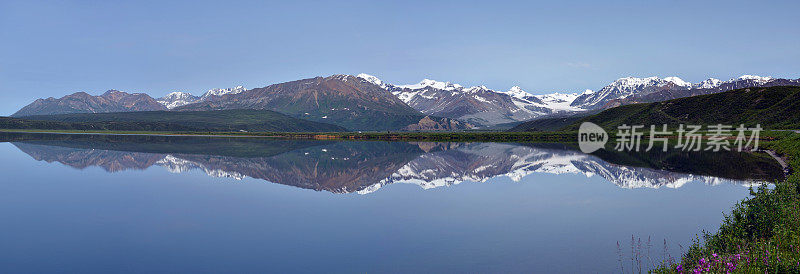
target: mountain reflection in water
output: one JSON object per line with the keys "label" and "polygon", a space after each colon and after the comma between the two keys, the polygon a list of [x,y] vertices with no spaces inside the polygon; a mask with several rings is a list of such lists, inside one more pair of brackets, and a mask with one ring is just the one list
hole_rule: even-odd
{"label": "mountain reflection in water", "polygon": [[174,173],[201,170],[210,176],[240,179],[247,177],[308,189],[329,191],[335,193],[371,193],[386,185],[398,183],[415,184],[425,189],[454,185],[466,181],[483,182],[493,177],[506,176],[515,182],[532,173],[569,174],[583,174],[587,176],[599,176],[622,188],[676,188],[694,180],[713,186],[725,182],[747,185],[757,182],[777,180],[783,176],[781,167],[765,154],[724,152],[710,153],[671,151],[672,152],[624,153],[603,151],[592,155],[584,154],[570,145],[560,144],[461,143],[348,141],[281,140],[258,138],[218,138],[150,136],[33,134],[15,134],[3,133],[0,140],[9,142],[38,161],[57,162],[79,169],[97,166],[109,172],[146,169],[152,166],[162,167]]}

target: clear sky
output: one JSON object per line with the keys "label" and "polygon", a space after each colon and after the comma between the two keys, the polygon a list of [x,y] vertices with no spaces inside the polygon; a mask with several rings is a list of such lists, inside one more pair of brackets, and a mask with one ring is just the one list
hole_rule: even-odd
{"label": "clear sky", "polygon": [[209,89],[243,85],[250,88],[315,76],[368,73],[394,84],[416,83],[425,78],[503,90],[517,84],[530,93],[573,92],[599,88],[620,77],[677,76],[694,83],[710,77],[727,79],[744,74],[796,78],[800,77],[800,1],[721,1],[477,1],[252,1],[57,1],[49,2],[0,0],[0,115],[8,115],[39,97],[61,96],[81,90],[95,95],[110,89],[148,93],[157,98],[175,90],[200,94]]}

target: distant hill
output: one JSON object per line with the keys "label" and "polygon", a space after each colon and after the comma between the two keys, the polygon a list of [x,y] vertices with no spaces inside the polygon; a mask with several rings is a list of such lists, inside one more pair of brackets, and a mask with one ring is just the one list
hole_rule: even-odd
{"label": "distant hill", "polygon": [[167,110],[166,107],[148,95],[143,93],[134,93],[132,94],[115,90],[110,90],[99,96],[93,96],[83,92],[79,92],[56,99],[52,97],[45,99],[38,99],[32,103],[24,107],[12,115],[12,117],[18,117],[34,115],[46,115],[76,113],[93,113],[116,112],[141,111],[150,111]]}
{"label": "distant hill", "polygon": [[621,106],[605,110],[597,114],[580,119],[560,129],[565,130],[576,130],[582,122],[588,121],[597,124],[606,129],[614,129],[621,124],[636,125],[660,125],[665,123],[669,125],[686,124],[727,124],[736,126],[743,124],[750,126],[760,124],[763,128],[776,129],[800,129],[800,87],[794,86],[777,86],[775,87],[765,87],[747,88],[712,94],[689,97],[654,103],[646,103]]}
{"label": "distant hill", "polygon": [[331,124],[309,121],[295,118],[276,112],[265,110],[224,110],[220,111],[188,111],[182,112],[160,111],[104,113],[86,113],[51,115],[28,116],[23,119],[4,117],[0,118],[0,128],[9,129],[46,129],[111,130],[154,131],[235,131],[310,132],[329,132],[348,131],[345,128]]}

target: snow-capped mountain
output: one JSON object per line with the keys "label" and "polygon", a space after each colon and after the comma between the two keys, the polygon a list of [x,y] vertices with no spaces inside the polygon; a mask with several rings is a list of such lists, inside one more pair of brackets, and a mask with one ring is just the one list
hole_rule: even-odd
{"label": "snow-capped mountain", "polygon": [[719,87],[719,86],[724,82],[720,80],[715,78],[709,78],[695,85],[695,88],[706,89],[710,89]]}
{"label": "snow-capped mountain", "polygon": [[357,76],[357,77],[362,79],[366,80],[366,81],[379,86],[385,89],[387,88],[388,84],[383,83],[380,79],[374,76],[368,74],[362,73],[358,75]]}
{"label": "snow-capped mountain", "polygon": [[523,90],[518,86],[514,86],[509,90],[504,92],[498,91],[500,93],[506,94],[513,98],[515,104],[522,109],[526,110],[537,117],[554,114],[565,113],[581,112],[586,110],[569,105],[579,95],[576,93],[555,93],[539,95],[533,95]]}
{"label": "snow-capped mountain", "polygon": [[170,110],[183,106],[195,103],[206,101],[219,99],[222,96],[229,94],[238,94],[247,90],[242,86],[237,86],[232,88],[216,89],[211,89],[199,97],[187,92],[173,92],[156,100]]}
{"label": "snow-capped mountain", "polygon": [[618,79],[610,84],[595,92],[584,93],[577,97],[570,105],[576,107],[590,109],[601,107],[608,101],[614,99],[622,99],[637,95],[653,93],[665,89],[674,89],[687,90],[692,88],[692,84],[685,81],[677,77],[667,77],[663,79],[656,77],[639,78],[633,77],[627,77]]}
{"label": "snow-capped mountain", "polygon": [[187,92],[173,92],[156,100],[157,102],[163,105],[169,109],[171,109],[199,101],[200,97],[191,94]]}
{"label": "snow-capped mountain", "polygon": [[[444,82],[428,79],[423,79],[419,84],[402,85],[398,86],[399,88],[406,89],[416,90],[421,89],[428,87],[449,91],[457,90],[458,89],[463,89],[463,85],[455,84],[448,82]],[[471,88],[477,88],[476,86]]]}
{"label": "snow-capped mountain", "polygon": [[200,100],[207,100],[212,97],[217,96],[217,97],[229,94],[238,94],[243,92],[247,90],[242,86],[235,86],[237,87],[229,88],[224,88],[212,89],[208,91],[200,97]]}
{"label": "snow-capped mountain", "polygon": [[391,92],[413,108],[426,114],[462,120],[477,125],[489,125],[528,120],[538,116],[520,106],[523,106],[529,102],[508,95],[491,90],[483,86],[475,86],[467,88],[460,85],[447,82],[442,82],[425,79],[420,84],[399,86]]}
{"label": "snow-capped mountain", "polygon": [[[760,84],[764,84],[770,81],[774,80],[774,78],[772,77],[763,77],[755,75],[742,75],[737,79],[735,80],[744,81],[753,81]],[[733,79],[731,79],[731,81],[736,81]]]}
{"label": "snow-capped mountain", "polygon": [[411,107],[425,114],[465,121],[472,124],[485,126],[529,120],[538,117],[562,111],[579,111],[579,108],[564,106],[564,100],[558,100],[570,98],[559,95],[547,97],[547,101],[524,91],[516,86],[507,91],[496,91],[483,86],[466,87],[454,83],[425,79],[416,84],[402,85],[389,84],[372,75],[364,74],[358,74],[359,78],[379,86],[389,91]]}
{"label": "snow-capped mountain", "polygon": [[753,75],[742,75],[740,77],[726,81],[720,82],[719,86],[715,88],[717,92],[727,91],[735,89],[755,87],[768,87],[772,86],[793,85],[800,85],[800,79],[793,80],[789,79],[784,79],[769,77],[764,77]]}
{"label": "snow-capped mountain", "polygon": [[543,102],[545,106],[557,112],[559,111],[576,112],[582,110],[569,105],[581,94],[575,93],[551,93],[553,94],[535,95],[533,96]]}
{"label": "snow-capped mountain", "polygon": [[722,92],[736,89],[756,87],[765,87],[785,85],[800,85],[800,80],[781,79],[751,75],[743,75],[739,77],[725,81],[712,78],[693,84],[676,77],[667,77],[662,79],[657,77],[638,78],[632,77],[621,78],[595,92],[586,92],[582,94],[572,102],[571,106],[586,109],[604,109],[626,104],[638,103],[655,102],[685,97]]}

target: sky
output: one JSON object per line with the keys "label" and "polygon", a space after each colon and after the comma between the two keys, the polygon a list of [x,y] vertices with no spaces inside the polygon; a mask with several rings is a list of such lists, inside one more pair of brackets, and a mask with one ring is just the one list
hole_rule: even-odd
{"label": "sky", "polygon": [[58,97],[80,91],[98,95],[109,89],[147,93],[156,98],[177,90],[199,95],[210,89],[241,85],[250,88],[317,76],[368,73],[394,84],[412,84],[426,78],[469,86],[481,84],[498,91],[517,85],[534,95],[555,92],[581,92],[586,89],[598,89],[620,77],[677,76],[694,83],[712,77],[725,80],[747,74],[800,79],[800,1],[598,1],[274,1],[55,1],[51,2],[0,0],[0,115],[9,115],[37,98]]}

